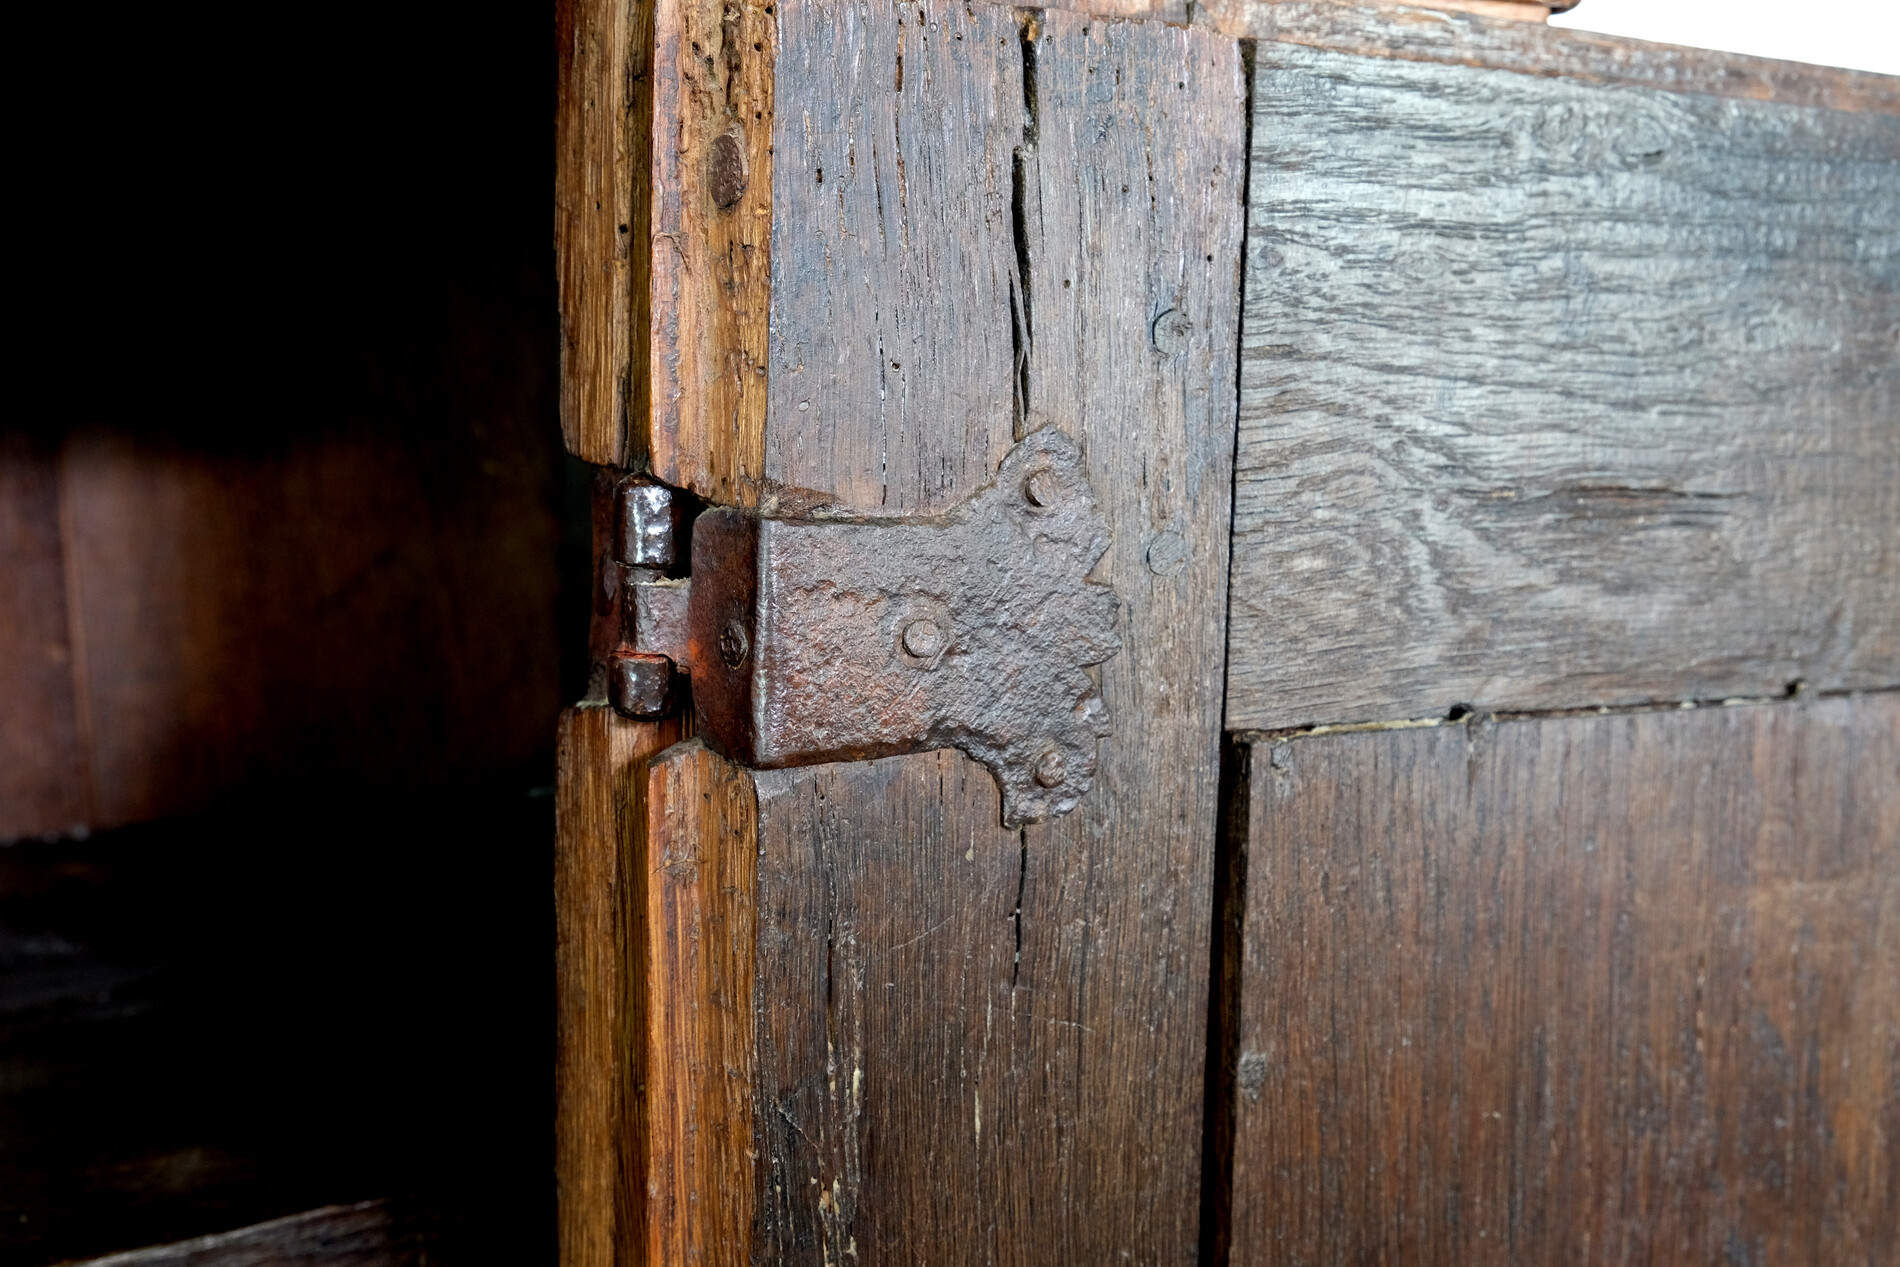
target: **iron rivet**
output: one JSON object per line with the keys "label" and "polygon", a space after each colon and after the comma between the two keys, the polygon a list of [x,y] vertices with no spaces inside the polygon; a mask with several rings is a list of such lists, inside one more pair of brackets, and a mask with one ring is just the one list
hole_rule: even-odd
{"label": "iron rivet", "polygon": [[736,620],[727,623],[722,632],[719,641],[720,656],[729,667],[736,669],[744,662],[749,650],[749,639],[743,626]]}
{"label": "iron rivet", "polygon": [[1054,788],[1060,786],[1066,778],[1066,759],[1060,749],[1052,746],[1046,750],[1038,760],[1034,770],[1035,782],[1046,788]]}
{"label": "iron rivet", "polygon": [[1043,469],[1032,473],[1025,481],[1023,488],[1025,498],[1032,505],[1043,508],[1052,507],[1060,496],[1060,485],[1053,472]]}
{"label": "iron rivet", "polygon": [[1193,323],[1182,311],[1171,308],[1158,315],[1151,328],[1151,339],[1156,350],[1168,356],[1178,355],[1188,349],[1193,331]]}
{"label": "iron rivet", "polygon": [[942,631],[934,621],[926,618],[913,621],[903,630],[902,639],[904,650],[914,657],[925,659],[933,657],[942,649],[944,642]]}
{"label": "iron rivet", "polygon": [[1170,530],[1157,535],[1147,551],[1147,562],[1151,571],[1158,576],[1168,576],[1180,570],[1188,559],[1190,551],[1185,539],[1180,533]]}

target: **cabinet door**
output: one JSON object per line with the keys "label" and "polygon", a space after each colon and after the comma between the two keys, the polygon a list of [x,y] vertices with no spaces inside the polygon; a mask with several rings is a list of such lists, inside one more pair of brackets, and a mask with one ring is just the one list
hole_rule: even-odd
{"label": "cabinet door", "polygon": [[991,486],[1014,444],[1047,427],[1075,439],[1112,539],[1094,575],[1116,593],[1119,651],[1094,671],[1111,719],[1090,790],[1066,817],[1008,830],[992,773],[957,749],[784,769],[747,769],[695,734],[692,713],[634,721],[591,699],[562,721],[560,1171],[564,1262],[1079,1263],[1714,1260],[1872,1262],[1893,1239],[1900,777],[1900,516],[1899,95],[1887,79],[1600,40],[1466,13],[1286,2],[1127,18],[979,5],[789,3],[575,5],[565,14],[561,210],[567,438],[580,455],[767,518],[928,520]]}

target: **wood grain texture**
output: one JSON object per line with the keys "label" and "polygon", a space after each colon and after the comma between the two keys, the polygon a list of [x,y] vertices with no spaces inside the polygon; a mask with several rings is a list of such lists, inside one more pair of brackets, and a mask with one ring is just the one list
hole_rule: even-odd
{"label": "wood grain texture", "polygon": [[1242,730],[1441,714],[1457,703],[1496,710],[1780,693],[1792,680],[1832,689],[1900,682],[1900,118],[1562,81],[1265,43],[1258,47],[1227,725]]}
{"label": "wood grain texture", "polygon": [[85,678],[75,672],[74,634],[70,625],[61,518],[60,468],[56,447],[20,434],[0,435],[0,664],[4,669],[6,707],[0,710],[0,840],[23,835],[83,829],[90,820],[92,803],[90,753],[80,692]]}
{"label": "wood grain texture", "polygon": [[644,360],[649,399],[644,416],[651,468],[661,480],[723,504],[750,504],[758,495],[764,441],[774,174],[774,67],[780,35],[775,0],[663,0],[655,6],[655,52],[651,135],[650,330],[635,332],[636,362]]}
{"label": "wood grain texture", "polygon": [[560,716],[555,873],[557,1008],[556,1087],[556,1169],[559,1254],[563,1267],[599,1267],[651,1261],[643,1252],[648,1231],[647,1162],[648,1013],[646,915],[648,873],[639,850],[648,760],[681,737],[682,721],[634,722],[598,704],[569,709]]}
{"label": "wood grain texture", "polygon": [[775,134],[773,321],[765,459],[769,503],[793,510],[819,505],[894,515],[943,509],[985,485],[1013,442],[1011,280],[1016,258],[1011,232],[1012,151],[1022,143],[1022,59],[1014,14],[1000,5],[792,2],[781,7],[781,72],[798,90],[783,101]]}
{"label": "wood grain texture", "polygon": [[750,1264],[754,1231],[755,1157],[753,1108],[755,888],[759,869],[758,799],[750,774],[692,741],[671,748],[651,762],[638,847],[644,870],[637,923],[644,931],[643,976],[646,983],[644,1085],[646,1138],[647,1263]]}
{"label": "wood grain texture", "polygon": [[1900,77],[1648,42],[1500,18],[1481,13],[1446,11],[1454,6],[1335,0],[1211,0],[1195,6],[1195,21],[1237,37],[1308,46],[1372,57],[1508,70],[1534,76],[1887,114],[1900,114]]}
{"label": "wood grain texture", "polygon": [[1069,818],[1027,830],[1020,1008],[1036,1018],[1035,1077],[1012,1084],[1028,1130],[1018,1164],[1055,1202],[1043,1215],[1061,1234],[1035,1261],[1187,1261],[1196,1248],[1209,933],[1216,816],[1240,253],[1245,173],[1245,84],[1239,48],[1206,32],[1049,11],[1034,31],[1034,148],[1023,205],[1029,321],[1025,412],[1078,434],[1115,539],[1098,572],[1123,598],[1122,652],[1101,668],[1116,733],[1102,743],[1095,788]]}
{"label": "wood grain texture", "polygon": [[571,453],[596,464],[631,465],[643,454],[651,399],[647,374],[635,374],[634,347],[645,345],[649,323],[653,140],[653,5],[630,0],[557,0],[558,91],[556,125],[556,245],[561,321],[560,405],[564,442]]}
{"label": "wood grain texture", "polygon": [[1233,1263],[1354,1264],[1397,1257],[1428,1264],[1723,1262],[1877,1267],[1900,1241],[1893,1145],[1900,1126],[1900,697],[1892,693],[1803,703],[1502,722],[1301,738],[1253,750],[1237,1073]]}
{"label": "wood grain texture", "polygon": [[1033,1262],[1052,1242],[1047,1175],[1021,1164],[1051,1123],[1012,1084],[1039,1081],[1042,1018],[1032,1015],[1015,960],[1028,914],[1022,910],[1025,852],[1019,833],[1003,831],[995,782],[983,767],[952,751],[756,774],[759,812],[757,1137],[760,1262]]}
{"label": "wood grain texture", "polygon": [[[1015,215],[982,226],[1017,258],[1020,376],[956,378],[958,389],[990,400],[961,416],[983,436],[1004,411],[1067,428],[1080,439],[1115,536],[1101,571],[1123,594],[1122,653],[1103,667],[1104,692],[1117,722],[1093,790],[1070,819],[1018,835],[1002,832],[993,782],[956,752],[759,774],[758,984],[761,1261],[1008,1263],[1189,1260],[1196,1249],[1223,592],[1238,284],[1244,83],[1238,47],[1216,35],[1173,26],[1044,13],[1011,48],[1027,78],[1017,110]],[[940,320],[932,364],[992,364],[955,340],[990,337],[1005,294],[983,291],[969,313]],[[914,485],[901,504],[921,505],[950,491]],[[979,8],[963,19],[989,31],[996,17]]]}

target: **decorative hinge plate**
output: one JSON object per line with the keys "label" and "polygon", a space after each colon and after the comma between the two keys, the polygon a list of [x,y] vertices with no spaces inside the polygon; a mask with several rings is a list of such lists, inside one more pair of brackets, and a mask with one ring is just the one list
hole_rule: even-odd
{"label": "decorative hinge plate", "polygon": [[1098,740],[1110,734],[1108,711],[1089,669],[1117,653],[1116,594],[1088,577],[1111,540],[1074,439],[1049,427],[1025,438],[1005,457],[994,483],[943,515],[924,519],[768,518],[730,509],[707,510],[691,526],[691,584],[653,579],[628,587],[630,647],[617,655],[667,660],[689,674],[699,734],[743,765],[774,768],[956,747],[987,766],[998,780],[1006,828],[1058,817],[1072,810],[1094,779]]}

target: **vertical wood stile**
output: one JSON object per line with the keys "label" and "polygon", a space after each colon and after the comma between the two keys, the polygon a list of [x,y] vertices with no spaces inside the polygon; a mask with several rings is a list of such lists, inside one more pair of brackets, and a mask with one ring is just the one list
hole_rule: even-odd
{"label": "vertical wood stile", "polygon": [[637,849],[645,872],[639,922],[645,933],[649,1009],[645,1028],[644,1123],[650,1142],[646,1179],[648,1263],[743,1267],[751,1261],[754,1186],[753,1097],[755,891],[758,853],[757,797],[751,775],[693,741],[677,745],[652,760]]}
{"label": "vertical wood stile", "polygon": [[646,870],[636,852],[636,817],[644,812],[645,762],[681,736],[681,721],[630,722],[603,705],[570,708],[562,716],[559,729],[555,874],[557,1003],[556,1168],[559,1251],[562,1267],[614,1267],[648,1261],[641,1251],[646,1231],[643,1075],[647,1021],[644,921],[634,918],[645,907]]}
{"label": "vertical wood stile", "polygon": [[1078,434],[1115,538],[1098,572],[1123,596],[1122,652],[1101,669],[1116,732],[1103,743],[1095,788],[1069,818],[1027,831],[1021,975],[1033,1041],[1025,1062],[1035,1074],[1013,1086],[1027,1128],[1015,1135],[1011,1165],[1047,1183],[1045,1217],[1062,1221],[1065,1261],[1188,1261],[1196,1251],[1210,930],[1216,827],[1245,150],[1245,84],[1239,47],[1205,31],[1047,11],[1027,29],[1035,103],[1022,209],[1029,313],[1026,415]]}

